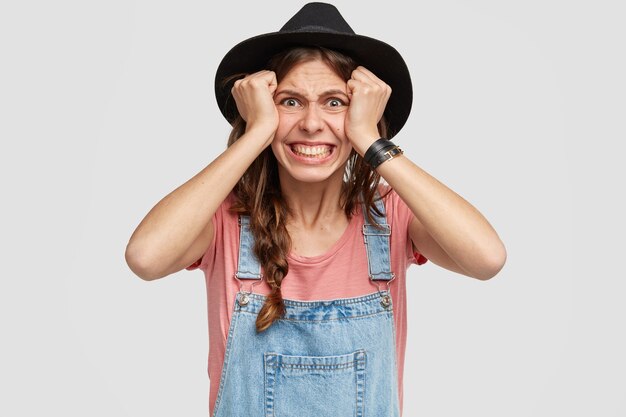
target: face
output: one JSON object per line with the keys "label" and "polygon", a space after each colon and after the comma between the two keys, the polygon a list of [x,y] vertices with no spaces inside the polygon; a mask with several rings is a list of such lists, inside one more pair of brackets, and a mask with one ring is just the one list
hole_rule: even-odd
{"label": "face", "polygon": [[348,109],[349,101],[346,82],[322,61],[316,60],[298,64],[288,72],[278,85],[274,95],[274,99],[279,115],[279,123],[271,147],[277,159],[281,181],[287,180],[309,183],[326,181],[332,178],[342,180],[344,167],[352,148],[345,134],[344,123]]}

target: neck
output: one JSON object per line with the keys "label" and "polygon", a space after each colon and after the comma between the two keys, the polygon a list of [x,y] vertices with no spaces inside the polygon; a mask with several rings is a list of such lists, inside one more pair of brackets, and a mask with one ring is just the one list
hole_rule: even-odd
{"label": "neck", "polygon": [[279,176],[281,188],[281,192],[289,205],[291,213],[289,223],[296,224],[306,227],[315,227],[321,222],[328,223],[340,218],[345,220],[346,216],[340,202],[341,192],[343,180],[343,171],[339,170],[333,176],[322,182],[312,183],[305,183],[289,178],[283,173],[279,171]]}

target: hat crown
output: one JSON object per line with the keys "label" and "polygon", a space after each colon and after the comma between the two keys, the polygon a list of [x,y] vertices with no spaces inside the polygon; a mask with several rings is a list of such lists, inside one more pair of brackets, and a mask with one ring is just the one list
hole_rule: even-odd
{"label": "hat crown", "polygon": [[280,30],[280,32],[317,32],[344,33],[355,34],[354,30],[352,29],[334,5],[318,2],[314,2],[304,5]]}

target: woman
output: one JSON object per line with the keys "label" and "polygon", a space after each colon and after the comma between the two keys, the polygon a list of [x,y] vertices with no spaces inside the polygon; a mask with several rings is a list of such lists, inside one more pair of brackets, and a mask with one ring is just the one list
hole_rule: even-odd
{"label": "woman", "polygon": [[[131,269],[145,280],[157,279],[186,268],[201,268],[206,275],[209,322],[210,413],[216,417],[241,416],[401,415],[406,319],[405,274],[409,265],[430,260],[447,269],[484,281],[494,276],[505,264],[506,250],[492,227],[474,207],[414,164],[389,139],[401,131],[411,107],[411,84],[407,67],[395,49],[380,41],[355,34],[333,5],[314,3],[305,5],[280,31],[255,37],[236,45],[224,58],[216,75],[216,94],[221,111],[233,127],[227,149],[198,174],[160,201],[138,226],[127,247],[126,258]],[[381,177],[389,184],[380,186]]]}

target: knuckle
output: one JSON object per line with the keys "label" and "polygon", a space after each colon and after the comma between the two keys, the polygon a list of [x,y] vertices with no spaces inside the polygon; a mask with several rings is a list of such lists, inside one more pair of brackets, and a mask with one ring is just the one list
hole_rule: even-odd
{"label": "knuckle", "polygon": [[255,77],[253,78],[249,78],[251,79],[247,80],[247,84],[253,86],[257,86],[261,84],[263,82],[262,79],[258,78],[259,77]]}

